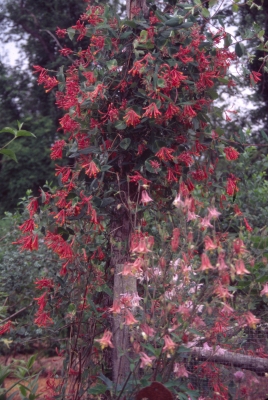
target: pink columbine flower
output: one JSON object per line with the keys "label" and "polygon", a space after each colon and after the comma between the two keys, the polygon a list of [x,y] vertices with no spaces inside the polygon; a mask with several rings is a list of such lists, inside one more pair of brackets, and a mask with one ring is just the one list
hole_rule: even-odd
{"label": "pink columbine flower", "polygon": [[266,283],[263,288],[261,292],[260,293],[261,296],[265,296],[264,295],[268,297],[268,283]]}
{"label": "pink columbine flower", "polygon": [[173,204],[176,208],[181,208],[185,207],[185,203],[184,202],[181,198],[180,194],[177,194],[176,198],[174,199]]}
{"label": "pink columbine flower", "polygon": [[150,202],[154,200],[151,198],[146,190],[143,190],[142,193],[140,202],[144,204],[142,205],[145,205]]}
{"label": "pink columbine flower", "polygon": [[248,311],[245,316],[246,322],[250,328],[256,329],[256,323],[257,325],[260,321],[261,320],[257,318],[249,311]]}
{"label": "pink columbine flower", "polygon": [[154,359],[156,358],[155,356],[149,357],[146,353],[142,352],[140,352],[140,356],[141,360],[140,368],[145,368],[147,366],[151,367]]}
{"label": "pink columbine flower", "polygon": [[216,266],[220,272],[221,271],[228,269],[228,267],[225,262],[225,253],[223,252],[221,252],[218,257],[217,263]]}
{"label": "pink columbine flower", "polygon": [[236,274],[239,275],[250,274],[250,270],[249,272],[245,267],[244,261],[242,259],[238,259],[240,260],[237,260],[235,264]]}
{"label": "pink columbine flower", "polygon": [[133,314],[128,310],[126,308],[125,315],[125,324],[128,325],[133,325],[139,322],[135,319],[135,318]]}
{"label": "pink columbine flower", "polygon": [[189,374],[189,373],[186,369],[184,365],[184,364],[179,363],[175,363],[174,366],[174,367],[173,371],[177,378],[181,378],[185,377],[188,378]]}
{"label": "pink columbine flower", "polygon": [[112,336],[112,332],[111,332],[107,330],[104,333],[103,337],[100,339],[95,339],[95,341],[99,342],[102,350],[107,347],[109,347],[114,348],[114,347],[111,341]]}
{"label": "pink columbine flower", "polygon": [[208,208],[208,218],[211,219],[217,219],[221,213],[217,211],[215,207],[210,207],[212,208]]}
{"label": "pink columbine flower", "polygon": [[170,337],[169,335],[165,335],[164,338],[165,346],[163,347],[163,351],[166,351],[172,354],[173,354],[177,345],[176,344]]}
{"label": "pink columbine flower", "polygon": [[199,271],[208,271],[210,269],[214,269],[210,262],[210,261],[206,253],[203,253],[201,256],[201,265],[199,269]]}
{"label": "pink columbine flower", "polygon": [[209,216],[207,216],[203,218],[200,222],[200,224],[202,228],[206,228],[210,227],[213,228],[213,226],[210,222],[210,220]]}
{"label": "pink columbine flower", "polygon": [[217,246],[212,240],[209,236],[206,236],[204,239],[205,244],[205,248],[206,252],[208,250],[212,250],[217,249]]}

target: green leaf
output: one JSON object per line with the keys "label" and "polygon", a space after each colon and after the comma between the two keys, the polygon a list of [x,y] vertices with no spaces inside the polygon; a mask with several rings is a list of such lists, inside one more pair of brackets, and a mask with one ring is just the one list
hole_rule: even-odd
{"label": "green leaf", "polygon": [[76,30],[72,28],[68,28],[67,31],[68,35],[71,41],[72,39],[73,41],[74,35],[75,37]]}
{"label": "green leaf", "polygon": [[26,397],[27,395],[27,390],[30,390],[28,389],[23,385],[20,385],[19,388],[20,391],[23,396]]}
{"label": "green leaf", "polygon": [[3,128],[1,131],[0,129],[0,133],[11,133],[15,136],[16,136],[17,130],[9,127],[7,127]]}
{"label": "green leaf", "polygon": [[261,130],[261,134],[263,138],[267,143],[268,141],[268,137],[264,130]]}
{"label": "green leaf", "polygon": [[224,39],[224,47],[228,47],[227,48],[232,44],[232,39],[230,34],[228,32]]}
{"label": "green leaf", "polygon": [[115,125],[115,128],[119,130],[123,130],[126,129],[126,125],[125,122],[121,121],[117,121]]}
{"label": "green leaf", "polygon": [[137,26],[136,22],[135,22],[132,20],[125,20],[124,19],[123,24],[128,26],[132,28],[136,28]]}
{"label": "green leaf", "polygon": [[100,207],[105,207],[113,203],[114,203],[115,199],[111,197],[107,197],[109,198],[104,198],[101,203]]}
{"label": "green leaf", "polygon": [[36,137],[33,133],[32,133],[28,131],[24,130],[21,130],[17,131],[15,136],[18,137],[24,137],[22,136],[26,137],[28,136],[29,138],[29,136],[37,138]]}
{"label": "green leaf", "polygon": [[107,386],[103,384],[100,383],[98,384],[93,387],[89,389],[87,393],[89,394],[96,395],[104,394],[107,390]]}
{"label": "green leaf", "polygon": [[206,8],[202,8],[202,14],[205,18],[209,19],[207,18],[210,18],[210,13],[208,9]]}
{"label": "green leaf", "polygon": [[106,62],[106,64],[108,69],[111,70],[116,67],[118,66],[117,61],[116,59],[113,59]]}
{"label": "green leaf", "polygon": [[212,98],[211,99],[215,100],[216,99],[219,97],[217,92],[215,91],[217,90],[212,89],[208,89],[210,90],[207,90],[208,95]]}
{"label": "green leaf", "polygon": [[107,171],[111,168],[113,167],[110,165],[103,165],[101,168],[101,172],[103,172]]}
{"label": "green leaf", "polygon": [[235,52],[238,57],[242,57],[245,53],[245,49],[243,44],[241,43],[236,43],[235,48]]}
{"label": "green leaf", "polygon": [[36,359],[36,355],[32,355],[27,362],[26,367],[27,365],[27,367],[29,371],[32,367]]}
{"label": "green leaf", "polygon": [[70,305],[69,303],[68,309],[68,313],[76,313],[76,308],[75,304],[71,303]]}
{"label": "green leaf", "polygon": [[127,138],[123,139],[120,143],[120,147],[125,150],[128,148],[131,142],[131,139],[130,138]]}
{"label": "green leaf", "polygon": [[16,155],[12,150],[8,149],[2,149],[1,151],[0,149],[0,154],[2,154],[12,159],[17,163],[18,162],[17,159]]}
{"label": "green leaf", "polygon": [[172,27],[178,27],[180,26],[182,21],[178,17],[174,17],[170,19],[165,22],[165,25]]}
{"label": "green leaf", "polygon": [[239,6],[237,4],[233,4],[232,7],[232,11],[234,12],[238,12],[239,10]]}

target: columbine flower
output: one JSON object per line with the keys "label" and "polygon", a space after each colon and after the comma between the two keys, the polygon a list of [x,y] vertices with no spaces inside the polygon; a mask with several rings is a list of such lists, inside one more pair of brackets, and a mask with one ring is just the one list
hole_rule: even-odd
{"label": "columbine flower", "polygon": [[268,297],[268,283],[266,283],[263,288],[261,292],[260,293],[261,296],[265,296],[264,295]]}
{"label": "columbine flower", "polygon": [[249,311],[248,311],[245,316],[246,322],[250,328],[256,329],[256,323],[257,325],[260,321],[261,320],[257,318]]}
{"label": "columbine flower", "polygon": [[250,270],[249,272],[245,267],[244,261],[242,259],[238,259],[240,260],[237,260],[235,264],[236,274],[239,275],[250,274]]}
{"label": "columbine flower", "polygon": [[233,375],[237,383],[238,382],[242,382],[244,380],[245,376],[244,372],[240,371],[236,371]]}
{"label": "columbine flower", "polygon": [[212,250],[217,249],[217,245],[214,243],[210,237],[206,236],[204,239],[205,245],[205,250]]}
{"label": "columbine flower", "polygon": [[126,309],[125,320],[125,324],[128,325],[132,325],[138,323],[138,322],[130,311]]}
{"label": "columbine flower", "polygon": [[181,378],[186,377],[186,379],[189,375],[189,373],[186,369],[184,365],[185,364],[176,363],[175,362],[173,371],[177,378]]}
{"label": "columbine flower", "polygon": [[234,240],[233,244],[233,248],[235,252],[237,255],[241,255],[247,253],[247,251],[245,247],[244,242],[240,239],[238,238]]}
{"label": "columbine flower", "polygon": [[217,263],[216,266],[220,272],[221,271],[228,269],[228,267],[225,262],[225,253],[223,252],[221,252],[218,257]]}
{"label": "columbine flower", "polygon": [[217,219],[221,213],[217,211],[215,207],[210,207],[212,208],[208,208],[208,218],[213,219]]}
{"label": "columbine flower", "polygon": [[177,194],[176,198],[174,199],[173,204],[176,208],[183,208],[185,205],[184,201],[181,198],[180,194]]}
{"label": "columbine flower", "polygon": [[145,368],[147,366],[151,367],[154,359],[156,358],[155,356],[149,357],[146,353],[142,352],[140,354],[141,361],[140,368]]}
{"label": "columbine flower", "polygon": [[140,328],[142,332],[143,333],[141,333],[144,339],[147,340],[149,335],[149,337],[153,337],[155,333],[155,330],[145,323],[141,325]]}
{"label": "columbine flower", "polygon": [[142,193],[140,202],[144,204],[142,205],[145,205],[150,202],[154,200],[151,198],[146,190],[143,190]]}
{"label": "columbine flower", "polygon": [[199,269],[199,271],[206,271],[210,269],[214,269],[210,262],[209,258],[208,258],[207,254],[203,253],[201,256],[201,265]]}
{"label": "columbine flower", "polygon": [[112,332],[111,332],[107,330],[104,333],[103,337],[100,339],[95,339],[95,341],[99,342],[102,350],[107,347],[109,347],[114,348],[114,347],[111,341],[112,336]]}
{"label": "columbine flower", "polygon": [[213,228],[213,226],[210,222],[210,220],[209,216],[207,216],[203,218],[200,222],[200,224],[202,228],[206,228],[210,227]]}
{"label": "columbine flower", "polygon": [[177,345],[176,344],[170,337],[169,335],[165,335],[164,338],[165,346],[163,347],[163,351],[166,351],[172,354],[173,354]]}

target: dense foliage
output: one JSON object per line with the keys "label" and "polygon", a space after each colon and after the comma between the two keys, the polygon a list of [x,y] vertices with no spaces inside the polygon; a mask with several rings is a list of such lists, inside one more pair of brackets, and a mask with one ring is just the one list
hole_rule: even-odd
{"label": "dense foliage", "polygon": [[[38,306],[34,323],[41,328],[58,329],[63,316],[69,331],[65,341],[61,341],[61,349],[67,353],[67,371],[61,386],[49,385],[50,395],[79,399],[85,394],[107,399],[142,398],[147,393],[139,390],[154,382],[148,392],[158,389],[172,395],[161,383],[180,399],[223,399],[240,397],[243,392],[250,396],[251,387],[228,388],[228,370],[220,366],[221,362],[232,364],[237,343],[245,355],[242,362],[237,354],[235,365],[262,373],[266,371],[261,357],[266,357],[262,342],[245,344],[266,310],[265,297],[268,291],[266,264],[258,236],[254,252],[248,252],[249,236],[253,229],[248,221],[248,211],[238,204],[240,176],[239,151],[244,144],[242,139],[230,140],[219,127],[209,124],[214,111],[215,86],[218,82],[233,86],[234,82],[228,75],[228,68],[241,52],[241,45],[236,46],[236,55],[230,48],[232,37],[216,24],[221,16],[212,13],[198,1],[193,4],[172,2],[164,11],[149,2],[150,9],[141,1],[130,7],[130,19],[121,19],[107,6],[89,4],[79,20],[69,29],[57,28],[57,37],[65,39],[67,35],[82,44],[82,49],[64,48],[61,53],[75,60],[68,68],[62,66],[56,75],[42,66],[35,65],[39,83],[49,92],[57,86],[56,103],[65,114],[59,119],[61,136],[52,145],[51,158],[57,161],[58,188],[46,186],[39,197],[33,196],[27,206],[28,218],[20,227],[23,235],[15,241],[24,250],[38,250],[41,234],[46,245],[58,258],[61,265],[57,277],[43,276],[35,281],[40,294],[36,299]],[[3,335],[14,328],[10,320],[0,328]],[[260,75],[254,70],[249,77],[257,83]],[[215,22],[216,28],[207,28],[207,21]],[[259,358],[252,368],[252,356]],[[203,389],[194,377],[207,385]],[[237,341],[229,340],[235,334]],[[260,312],[256,316],[256,304]],[[68,163],[62,159],[67,155]]]}

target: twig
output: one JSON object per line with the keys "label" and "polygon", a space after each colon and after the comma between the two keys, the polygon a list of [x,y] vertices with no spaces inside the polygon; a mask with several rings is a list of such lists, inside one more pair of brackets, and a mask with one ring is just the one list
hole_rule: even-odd
{"label": "twig", "polygon": [[21,309],[15,313],[5,319],[1,321],[1,325],[2,324],[8,321],[19,314],[33,305],[33,303],[32,301],[29,305]]}

